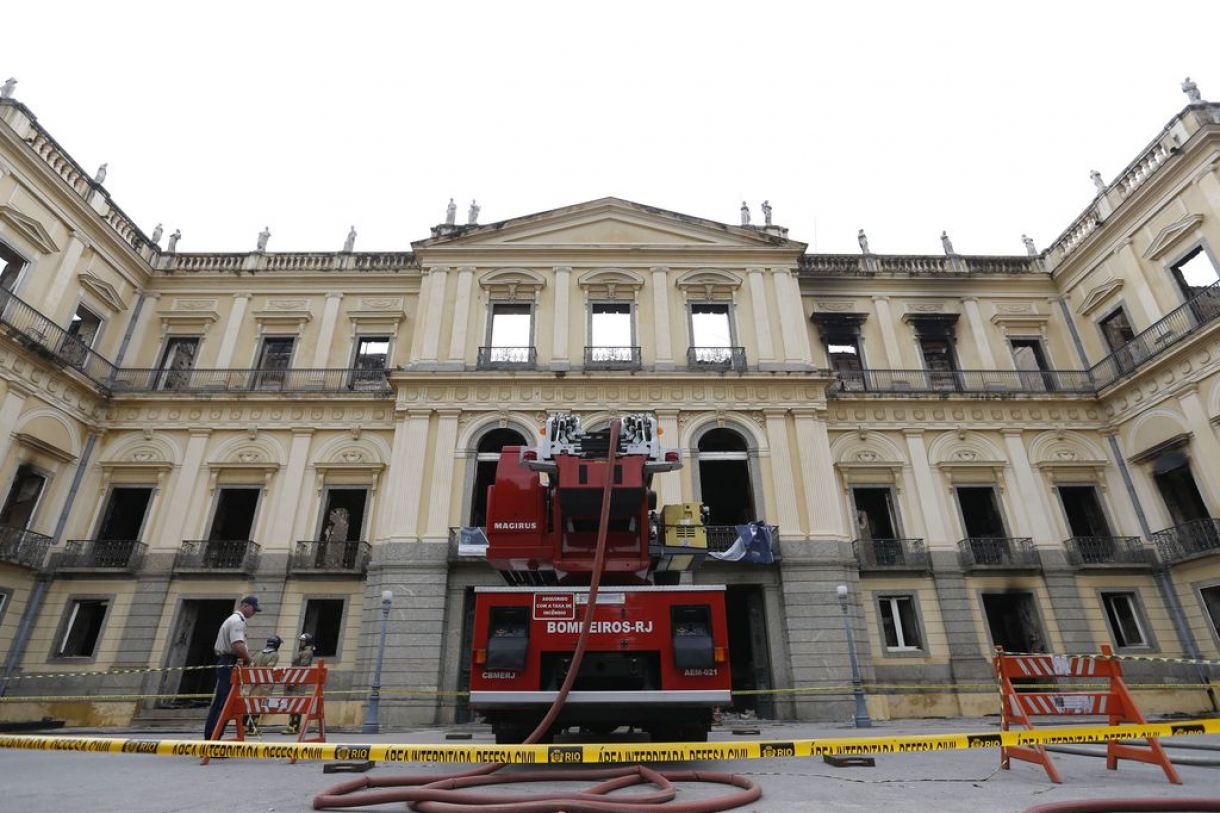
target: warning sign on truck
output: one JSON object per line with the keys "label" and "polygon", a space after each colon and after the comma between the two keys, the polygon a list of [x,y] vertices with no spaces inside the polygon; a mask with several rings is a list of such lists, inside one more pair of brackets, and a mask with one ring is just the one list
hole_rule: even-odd
{"label": "warning sign on truck", "polygon": [[533,620],[575,620],[575,596],[571,593],[556,593],[540,592],[533,595]]}

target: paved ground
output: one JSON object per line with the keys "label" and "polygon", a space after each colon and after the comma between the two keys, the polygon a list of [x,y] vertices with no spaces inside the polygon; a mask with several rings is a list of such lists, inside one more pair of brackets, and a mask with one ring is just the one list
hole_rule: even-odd
{"label": "paved ground", "polygon": [[[875,768],[834,768],[817,758],[698,763],[698,768],[732,770],[752,777],[764,787],[762,800],[746,809],[758,811],[879,811],[935,810],[941,813],[1024,810],[1034,805],[1081,798],[1220,796],[1220,768],[1180,766],[1185,786],[1169,786],[1156,766],[1126,763],[1116,772],[1107,772],[1103,759],[1068,755],[1054,757],[1066,782],[1053,786],[1038,766],[1017,762],[1011,771],[1000,771],[995,749],[878,756]],[[0,751],[0,811],[70,810],[147,812],[176,811],[230,811],[234,813],[310,810],[313,795],[350,775],[323,775],[321,763],[297,763],[229,759],[201,767],[195,759],[128,755]],[[879,724],[874,730],[880,734],[995,730],[995,718],[982,720],[903,721]],[[781,739],[864,734],[845,727],[803,723],[763,723],[759,737]],[[382,735],[334,734],[331,741],[442,743],[446,729],[415,729]],[[1180,739],[1183,744],[1211,746],[1215,751],[1173,750],[1171,754],[1220,760],[1220,735]],[[374,768],[373,775],[451,771],[454,766],[396,764]],[[679,797],[689,799],[718,794],[714,787],[684,787]],[[472,725],[473,742],[492,742],[488,728]],[[63,733],[121,736],[131,732],[77,730]],[[195,734],[156,731],[154,737],[193,739]],[[713,740],[738,740],[727,727],[714,732]],[[267,741],[289,739],[272,735]]]}

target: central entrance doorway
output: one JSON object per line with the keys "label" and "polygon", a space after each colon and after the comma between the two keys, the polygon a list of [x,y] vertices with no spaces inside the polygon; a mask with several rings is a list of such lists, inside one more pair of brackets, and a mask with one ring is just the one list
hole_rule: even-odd
{"label": "central entrance doorway", "polygon": [[[757,585],[730,585],[726,592],[726,611],[728,627],[731,688],[735,692],[773,689],[774,684],[771,673],[763,589]],[[767,694],[734,695],[732,708],[736,711],[753,711],[759,718],[773,719],[775,715],[773,695]]]}
{"label": "central entrance doorway", "polygon": [[1033,594],[1029,592],[983,593],[982,600],[988,626],[993,644],[1002,647],[1006,652],[1027,653],[1047,652],[1046,641],[1039,619]]}
{"label": "central entrance doorway", "polygon": [[[233,599],[183,599],[177,626],[171,641],[165,665],[169,667],[182,667],[215,666],[214,644],[221,624],[235,609]],[[194,698],[167,698],[162,705],[180,708],[190,708],[210,705],[210,697],[215,687],[215,669],[191,669],[167,672],[162,682],[162,694],[192,695],[197,694],[210,696]]]}

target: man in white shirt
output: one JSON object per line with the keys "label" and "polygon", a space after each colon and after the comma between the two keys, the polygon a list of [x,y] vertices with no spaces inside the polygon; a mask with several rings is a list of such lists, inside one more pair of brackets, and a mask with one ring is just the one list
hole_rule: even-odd
{"label": "man in white shirt", "polygon": [[223,622],[218,633],[214,647],[217,660],[215,692],[205,725],[204,739],[221,739],[224,731],[214,732],[230,691],[232,668],[239,663],[250,664],[251,658],[246,642],[246,620],[261,610],[257,596],[249,595],[240,601],[238,609]]}

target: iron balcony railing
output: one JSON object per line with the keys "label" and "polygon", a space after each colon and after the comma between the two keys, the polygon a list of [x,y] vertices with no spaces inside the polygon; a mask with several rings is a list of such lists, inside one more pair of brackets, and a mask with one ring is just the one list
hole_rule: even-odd
{"label": "iron balcony railing", "polygon": [[1128,565],[1145,566],[1154,564],[1155,558],[1153,550],[1143,545],[1139,537],[1127,536],[1075,536],[1064,541],[1066,556],[1070,564],[1080,567],[1116,565]]}
{"label": "iron balcony railing", "polygon": [[68,540],[64,551],[55,558],[55,570],[101,570],[133,573],[142,561],[146,546],[138,540]]}
{"label": "iron balcony railing", "polygon": [[687,366],[692,369],[726,371],[746,371],[746,356],[745,347],[725,346],[722,347],[689,347],[687,353]]}
{"label": "iron balcony railing", "polygon": [[5,562],[37,570],[41,568],[46,558],[47,553],[53,541],[51,537],[25,529],[7,526],[0,526],[0,561]]}
{"label": "iron balcony railing", "polygon": [[602,346],[594,347],[585,347],[584,356],[584,368],[592,370],[635,370],[641,368],[641,348],[637,346]]}
{"label": "iron balcony railing", "polygon": [[1152,535],[1152,540],[1164,561],[1170,563],[1205,554],[1220,552],[1220,518],[1203,518],[1159,531]]}
{"label": "iron balcony railing", "polygon": [[1098,387],[1105,386],[1136,371],[1140,366],[1195,333],[1202,327],[1220,317],[1220,282],[1216,282],[1201,291],[1179,307],[1117,349],[1092,367],[1092,374]]}
{"label": "iron balcony railing", "polygon": [[999,537],[969,537],[958,541],[959,555],[962,566],[966,570],[991,568],[998,569],[1027,569],[1040,567],[1040,561],[1031,538]]}
{"label": "iron balcony railing", "polygon": [[281,370],[249,369],[148,369],[123,368],[117,370],[110,386],[112,393],[134,393],[159,392],[191,394],[245,392],[322,393],[386,395],[391,393],[387,370],[339,368],[335,369],[285,369]]}
{"label": "iron balcony railing", "polygon": [[292,570],[297,573],[318,573],[363,575],[367,570],[370,553],[369,542],[356,540],[343,541],[298,541],[291,562]]}
{"label": "iron balcony railing", "polygon": [[835,392],[920,393],[1045,393],[1092,394],[1095,388],[1088,371],[1078,370],[938,370],[920,369],[904,370],[862,369],[836,371]]}
{"label": "iron balcony railing", "polygon": [[175,557],[174,567],[175,571],[203,571],[252,573],[257,562],[259,547],[255,542],[248,540],[185,540]]}
{"label": "iron balcony railing", "polygon": [[854,553],[861,571],[872,570],[928,570],[930,566],[929,555],[925,548],[923,539],[914,538],[910,539],[895,538],[893,539],[855,539],[852,543]]}
{"label": "iron balcony railing", "polygon": [[24,346],[56,363],[76,369],[101,387],[106,388],[116,369],[113,363],[91,349],[83,342],[8,290],[0,288],[0,322],[13,339]]}
{"label": "iron balcony railing", "polygon": [[537,352],[535,347],[496,347],[486,346],[478,348],[477,366],[479,370],[522,369],[533,369],[537,363]]}

